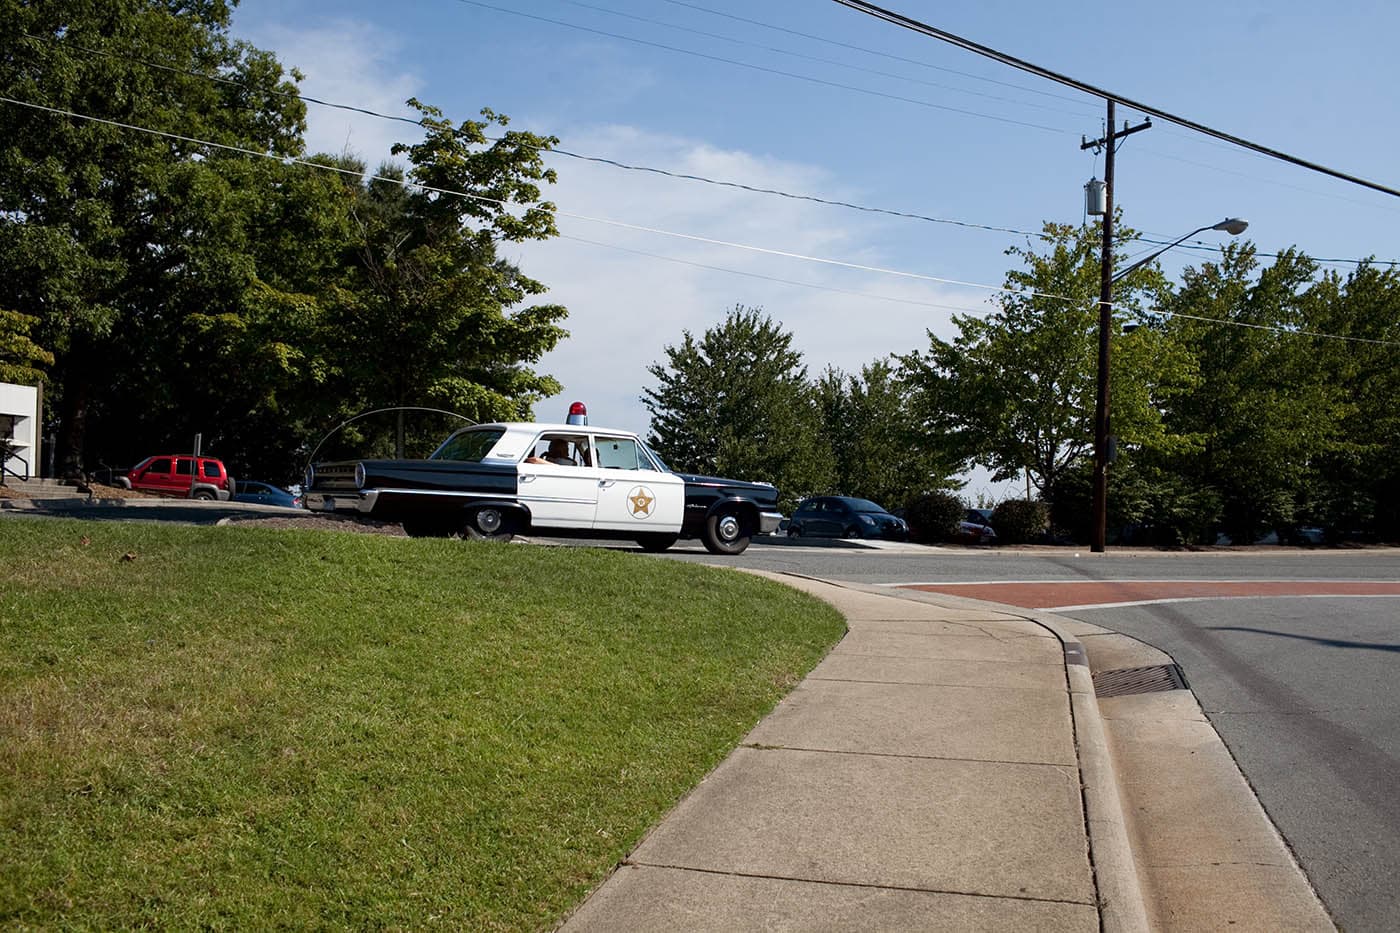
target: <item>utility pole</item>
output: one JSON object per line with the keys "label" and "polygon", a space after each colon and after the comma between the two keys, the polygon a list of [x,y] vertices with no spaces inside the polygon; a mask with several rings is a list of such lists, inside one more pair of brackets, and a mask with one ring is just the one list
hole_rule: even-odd
{"label": "utility pole", "polygon": [[1105,153],[1105,211],[1102,222],[1101,291],[1100,295],[1093,489],[1093,526],[1091,544],[1091,552],[1104,552],[1106,535],[1107,464],[1109,443],[1110,341],[1112,318],[1114,171],[1116,140],[1149,128],[1151,120],[1130,128],[1126,123],[1122,130],[1115,131],[1115,100],[1107,98],[1106,136],[1094,141],[1083,140],[1081,149],[1103,149]]}

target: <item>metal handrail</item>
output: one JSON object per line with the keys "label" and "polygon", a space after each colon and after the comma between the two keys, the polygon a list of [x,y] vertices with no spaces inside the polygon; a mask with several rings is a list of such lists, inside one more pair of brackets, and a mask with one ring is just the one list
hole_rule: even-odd
{"label": "metal handrail", "polygon": [[455,412],[423,406],[393,406],[365,412],[356,415],[338,425],[322,438],[313,450],[307,460],[308,465],[316,462],[316,457],[323,444],[343,428],[356,421],[369,416],[394,411],[424,411],[442,414],[458,418],[470,425],[477,423],[467,417]]}
{"label": "metal handrail", "polygon": [[[26,482],[29,482],[31,469],[28,461],[17,453],[14,453],[0,461],[0,484],[3,484],[4,475],[7,473]],[[22,475],[9,468],[7,464],[9,459],[14,459],[19,461],[24,464],[24,474]]]}

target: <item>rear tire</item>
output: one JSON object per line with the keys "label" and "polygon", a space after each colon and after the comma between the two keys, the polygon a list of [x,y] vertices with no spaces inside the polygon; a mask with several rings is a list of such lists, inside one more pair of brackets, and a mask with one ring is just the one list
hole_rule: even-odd
{"label": "rear tire", "polygon": [[208,490],[202,489],[194,492],[192,497],[196,500],[205,501],[211,501],[216,498],[215,494]]}
{"label": "rear tire", "polygon": [[499,508],[488,506],[473,510],[468,516],[463,529],[464,536],[470,539],[501,543],[508,542],[514,537],[509,516]]}
{"label": "rear tire", "polygon": [[703,542],[707,550],[714,554],[734,556],[742,553],[749,545],[750,535],[738,513],[734,511],[727,511],[714,514],[707,519],[702,537]]}
{"label": "rear tire", "polygon": [[658,553],[666,551],[678,540],[679,536],[674,534],[660,533],[651,533],[637,536],[636,541],[643,550],[652,553]]}

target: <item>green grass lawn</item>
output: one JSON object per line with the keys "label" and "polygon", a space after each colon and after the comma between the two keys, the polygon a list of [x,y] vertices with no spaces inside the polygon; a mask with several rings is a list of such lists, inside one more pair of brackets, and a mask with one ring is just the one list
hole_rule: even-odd
{"label": "green grass lawn", "polygon": [[781,586],[743,574],[601,549],[510,546],[325,532],[7,518],[0,523],[0,921],[6,927],[339,927],[535,929],[551,927],[820,659],[844,631],[840,617],[826,605]]}

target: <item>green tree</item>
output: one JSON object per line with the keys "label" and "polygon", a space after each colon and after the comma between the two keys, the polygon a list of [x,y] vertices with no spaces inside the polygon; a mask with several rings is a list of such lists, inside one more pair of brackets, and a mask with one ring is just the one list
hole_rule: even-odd
{"label": "green tree", "polygon": [[[509,130],[487,146],[486,132],[495,124],[504,127],[508,118],[483,109],[483,120],[453,125],[437,109],[410,101],[423,114],[427,137],[417,145],[395,145],[393,152],[409,156],[408,186],[380,179],[368,182],[351,205],[355,229],[349,264],[332,312],[334,330],[342,338],[333,347],[343,393],[363,408],[422,403],[454,410],[475,419],[529,419],[535,402],[560,390],[557,381],[531,367],[567,334],[558,324],[568,313],[560,304],[526,303],[545,292],[545,286],[498,256],[496,242],[546,238],[556,234],[552,204],[540,201],[540,183],[553,183],[556,175],[545,167],[541,153],[558,140]],[[378,173],[381,179],[400,177],[400,170],[387,166]]]}
{"label": "green tree", "polygon": [[822,433],[833,460],[832,490],[837,493],[868,498],[890,508],[906,507],[916,496],[953,485],[950,466],[940,459],[940,450],[918,431],[908,403],[908,395],[890,360],[877,360],[864,366],[858,375],[850,375],[829,367],[814,385],[817,402],[822,418]]}
{"label": "green tree", "polygon": [[[0,0],[0,89],[11,99],[113,121],[100,123],[14,105],[0,106],[0,264],[7,272],[0,284],[0,304],[38,317],[37,339],[55,352],[53,396],[58,414],[60,455],[69,467],[81,463],[89,424],[105,419],[111,389],[140,386],[157,397],[178,395],[180,387],[159,376],[161,354],[190,314],[231,307],[251,278],[252,266],[240,240],[238,180],[247,157],[174,138],[198,138],[280,155],[300,153],[304,108],[274,57],[228,35],[230,3],[217,0],[190,3],[126,0],[95,4],[81,0]],[[171,134],[160,136],[124,129],[116,122]],[[191,70],[231,79],[223,83],[184,73]]]}
{"label": "green tree", "polygon": [[1266,529],[1290,529],[1302,515],[1318,463],[1336,449],[1346,404],[1343,386],[1324,380],[1309,339],[1295,332],[1307,324],[1306,309],[1317,264],[1293,250],[1286,251],[1255,277],[1258,263],[1252,246],[1227,246],[1221,261],[1185,271],[1182,287],[1162,307],[1172,315],[1165,324],[1167,332],[1195,358],[1200,377],[1193,391],[1174,400],[1167,412],[1169,429],[1201,439],[1198,449],[1170,458],[1175,470],[1201,488],[1215,490],[1221,498],[1221,526],[1234,541],[1249,542]]}
{"label": "green tree", "polygon": [[[1007,251],[1026,265],[1007,274],[1005,291],[995,299],[999,308],[987,316],[954,316],[958,334],[948,342],[929,333],[930,349],[899,357],[901,378],[911,387],[920,428],[952,463],[980,462],[990,467],[996,480],[1014,479],[1025,469],[1044,498],[1053,499],[1057,485],[1092,454],[1096,384],[1100,253],[1098,232],[1092,228],[1046,223],[1042,237],[1044,252],[1016,246]],[[1160,409],[1164,401],[1193,382],[1189,357],[1175,350],[1160,329],[1142,328],[1124,337],[1122,323],[1144,321],[1143,299],[1160,299],[1167,289],[1160,273],[1150,268],[1135,272],[1115,289],[1112,430],[1128,445],[1169,448],[1189,444],[1191,439],[1172,435],[1162,424]],[[1123,242],[1131,240],[1133,232],[1123,229]]]}
{"label": "green tree", "polygon": [[665,347],[666,363],[653,363],[648,369],[659,385],[644,390],[642,401],[651,414],[650,444],[675,468],[684,471],[771,482],[777,485],[787,508],[798,498],[825,489],[831,481],[832,458],[822,442],[821,421],[801,354],[791,348],[792,336],[759,309],[736,305],[722,324],[712,327],[698,340],[685,330],[680,345]]}
{"label": "green tree", "polygon": [[1395,345],[1400,342],[1400,272],[1364,264],[1344,277],[1329,271],[1308,290],[1303,300],[1303,329],[1313,333],[1337,335],[1342,340],[1299,336],[1323,383],[1336,389],[1337,434],[1329,449],[1316,457],[1305,507],[1306,519],[1324,525],[1334,535],[1362,534],[1393,541],[1400,540],[1400,410],[1394,401],[1400,397],[1400,358]]}
{"label": "green tree", "polygon": [[43,368],[53,364],[53,355],[30,339],[29,332],[37,321],[30,316],[0,309],[0,382],[32,386],[38,384],[43,377]]}

